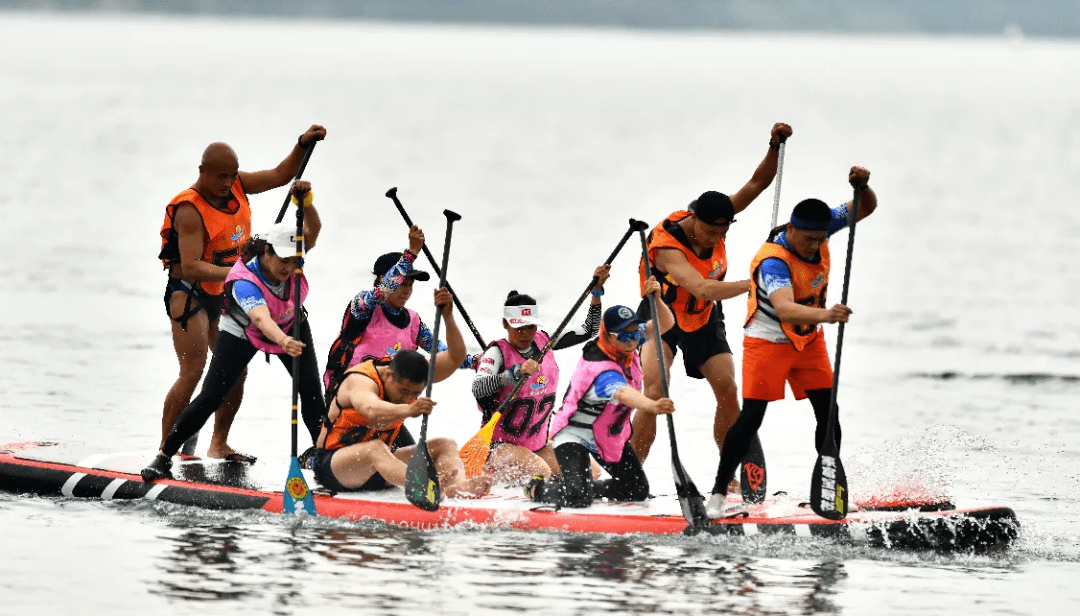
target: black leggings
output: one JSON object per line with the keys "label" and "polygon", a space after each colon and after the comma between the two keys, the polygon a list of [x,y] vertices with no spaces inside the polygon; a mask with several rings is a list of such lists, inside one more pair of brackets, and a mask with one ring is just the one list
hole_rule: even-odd
{"label": "black leggings", "polygon": [[[752,439],[762,424],[768,401],[756,399],[743,399],[743,407],[736,422],[728,432],[721,452],[721,456],[712,493],[717,494],[727,494],[727,487],[737,468],[747,453]],[[816,420],[815,443],[819,455],[825,440],[825,434],[829,417],[832,388],[808,390],[806,394],[812,405]],[[834,426],[834,439],[838,452],[841,440],[841,430],[838,417]]]}
{"label": "black leggings", "polygon": [[[199,394],[180,414],[162,448],[162,452],[169,457],[175,454],[187,439],[199,431],[218,408],[251,360],[259,352],[249,341],[224,331],[220,331],[214,348],[213,355]],[[318,371],[317,359],[308,322],[301,323],[300,340],[306,345],[300,357],[299,395],[302,417],[314,443],[318,436],[321,418],[324,412],[322,386]],[[293,357],[284,354],[277,356],[291,376],[293,368]]]}
{"label": "black leggings", "polygon": [[[649,484],[641,464],[629,444],[625,445],[621,459],[614,463],[605,462],[597,455],[592,453],[583,445],[576,443],[564,443],[555,448],[555,454],[562,471],[561,477],[544,484],[543,494],[537,494],[535,500],[568,507],[589,507],[595,497],[618,501],[640,501],[649,498]],[[611,479],[593,481],[589,456],[596,458],[597,462],[611,475]]]}

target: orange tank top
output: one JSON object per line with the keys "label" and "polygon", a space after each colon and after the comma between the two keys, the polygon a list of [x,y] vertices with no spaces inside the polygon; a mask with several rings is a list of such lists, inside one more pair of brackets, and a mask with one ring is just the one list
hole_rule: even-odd
{"label": "orange tank top", "polygon": [[[687,241],[682,240],[674,234],[678,232],[676,226],[691,215],[690,211],[681,210],[673,213],[651,231],[648,238],[649,259],[655,264],[656,257],[660,249],[676,249],[682,251],[693,269],[706,279],[724,280],[727,269],[726,246],[723,238],[714,245],[708,256],[702,257],[697,255]],[[685,332],[696,331],[708,323],[714,308],[714,302],[695,297],[688,291],[676,284],[669,274],[653,266],[653,272],[661,286],[661,296],[664,302],[669,305],[680,329]],[[645,275],[643,262],[639,262],[639,277],[641,293],[644,294]]]}
{"label": "orange tank top", "polygon": [[[359,443],[379,439],[391,447],[399,432],[404,420],[398,420],[388,425],[377,425],[357,410],[350,407],[340,408],[340,412],[329,428],[323,448],[327,450],[332,450]],[[377,385],[379,398],[385,400],[384,384],[376,369],[379,366],[385,366],[390,362],[368,360],[346,370],[343,380],[355,372],[373,380]],[[337,405],[336,395],[333,404]]]}
{"label": "orange tank top", "polygon": [[[792,286],[794,301],[799,304],[819,308],[825,308],[830,264],[830,257],[827,241],[820,246],[820,260],[816,263],[809,263],[771,239],[761,247],[751,263],[751,287],[748,300],[748,312],[744,326],[749,324],[758,307],[758,269],[763,261],[768,258],[778,258],[786,263],[791,272]],[[781,329],[799,352],[816,337],[821,330],[818,324],[795,325],[781,321]]]}
{"label": "orange tank top", "polygon": [[[172,199],[166,208],[165,218],[160,232],[162,247],[159,257],[166,269],[180,262],[177,235],[173,227],[176,207],[183,203],[190,203],[195,206],[202,220],[204,228],[204,248],[201,260],[219,266],[230,267],[239,257],[241,249],[250,237],[251,215],[249,203],[238,176],[230,189],[231,194],[225,209],[218,209],[205,200],[195,189],[189,188]],[[226,285],[223,281],[195,281],[208,295],[222,295]]]}

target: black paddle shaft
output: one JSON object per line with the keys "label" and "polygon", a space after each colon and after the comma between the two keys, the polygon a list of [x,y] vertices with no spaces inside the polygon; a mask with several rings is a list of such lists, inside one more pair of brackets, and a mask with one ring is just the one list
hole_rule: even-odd
{"label": "black paddle shaft", "polygon": [[[438,343],[443,311],[440,307],[436,312],[432,335],[433,341],[431,346],[430,359],[426,386],[425,397],[430,398],[434,381],[436,358],[438,351]],[[446,273],[449,260],[453,223],[461,219],[460,215],[449,210],[443,210],[447,221],[442,260],[442,266],[440,270],[439,288],[446,287]],[[425,414],[422,420],[421,440],[426,440],[426,434],[428,415]]]}
{"label": "black paddle shaft", "polygon": [[[300,165],[294,177],[294,181],[301,178],[309,161],[318,140],[313,140],[307,146]],[[283,203],[275,220],[275,224],[282,222],[289,204],[291,195],[291,186],[287,193]],[[302,210],[302,203],[299,205]]]}
{"label": "black paddle shaft", "polygon": [[[681,509],[689,525],[688,532],[695,533],[705,528],[708,523],[708,518],[701,495],[691,478],[682,465],[678,455],[676,436],[672,416],[667,414],[667,423],[672,460],[673,477]],[[654,295],[650,293],[646,295],[650,309],[654,343],[656,350],[663,397],[669,398],[669,386],[666,370],[666,363],[659,321],[658,309]],[[646,280],[652,276],[651,267],[648,251],[648,244],[643,228],[638,228],[642,247],[642,263]]]}
{"label": "black paddle shaft", "polygon": [[[833,383],[830,400],[830,413],[822,451],[836,453],[836,447],[834,439],[834,429],[838,412],[837,403],[837,395],[840,377],[842,349],[845,329],[845,322],[841,322],[838,327]],[[859,195],[860,191],[857,187],[854,191],[851,211],[849,213],[849,233],[841,298],[841,304],[847,305],[856,226],[858,217]]]}
{"label": "black paddle shaft", "polygon": [[[482,349],[488,346],[462,305],[457,295],[447,281],[442,269],[436,262],[426,243],[422,245],[422,250],[435,270],[436,275],[440,277],[440,287],[445,287],[452,295],[454,303],[463,319]],[[394,202],[395,206],[410,229],[414,224],[397,196],[397,187],[392,187],[384,194]],[[455,220],[459,220],[460,216],[446,209],[443,214],[458,216]]]}
{"label": "black paddle shaft", "polygon": [[[303,260],[304,240],[303,236],[304,210],[302,199],[298,199],[296,215],[297,222],[296,235],[296,254],[298,260],[294,277],[293,294],[294,304],[292,336],[295,340],[300,340],[302,310],[301,301],[301,281],[303,266]],[[297,457],[298,447],[298,409],[300,377],[300,356],[294,356],[292,360],[292,398],[291,421],[291,457]],[[310,155],[310,147],[307,154]]]}
{"label": "black paddle shaft", "polygon": [[[577,311],[598,281],[598,277],[594,276],[573,306],[563,319],[542,350],[536,360],[539,364],[552,348],[572,317]],[[603,265],[610,265],[627,242],[630,236],[637,231],[642,231],[647,228],[647,224],[630,218],[628,229]],[[515,382],[512,389],[499,406],[496,412],[501,413],[515,397],[530,376],[522,374]]]}

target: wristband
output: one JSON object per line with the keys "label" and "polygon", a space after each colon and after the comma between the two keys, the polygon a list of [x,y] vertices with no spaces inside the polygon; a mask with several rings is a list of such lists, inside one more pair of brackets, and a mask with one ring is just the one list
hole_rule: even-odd
{"label": "wristband", "polygon": [[298,137],[297,142],[297,144],[301,147],[307,147],[307,143],[306,145],[302,140],[304,134],[302,134]]}
{"label": "wristband", "polygon": [[769,144],[769,149],[772,151],[779,151],[780,145],[780,143],[773,144],[773,143],[770,137]]}
{"label": "wristband", "polygon": [[867,190],[869,188],[868,184],[864,184],[860,186],[856,189],[860,192]]}
{"label": "wristband", "polygon": [[593,288],[590,292],[592,296],[596,297],[600,297],[604,295],[604,292],[603,288],[597,289]]}
{"label": "wristband", "polygon": [[[311,207],[313,204],[313,192],[314,191],[310,190],[305,193],[303,201],[303,208]],[[291,197],[292,204],[300,206],[295,194],[294,193]]]}

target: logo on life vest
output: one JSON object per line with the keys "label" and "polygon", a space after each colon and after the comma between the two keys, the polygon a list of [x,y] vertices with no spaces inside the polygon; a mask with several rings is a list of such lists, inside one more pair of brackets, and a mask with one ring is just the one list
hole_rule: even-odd
{"label": "logo on life vest", "polygon": [[715,278],[724,269],[722,261],[715,261],[715,259],[712,263],[713,270],[710,273],[709,278]]}
{"label": "logo on life vest", "polygon": [[235,231],[231,238],[232,242],[238,242],[243,236],[243,227],[240,225],[236,225],[234,231]]}
{"label": "logo on life vest", "polygon": [[543,390],[546,386],[546,377],[542,375],[538,377],[536,382],[530,385],[530,387],[534,392]]}
{"label": "logo on life vest", "polygon": [[814,288],[818,287],[825,279],[825,275],[823,272],[819,272],[815,279],[811,282],[811,286]]}
{"label": "logo on life vest", "polygon": [[394,345],[386,348],[386,355],[380,361],[387,361],[392,359],[397,353],[401,348],[401,343],[397,341]]}

